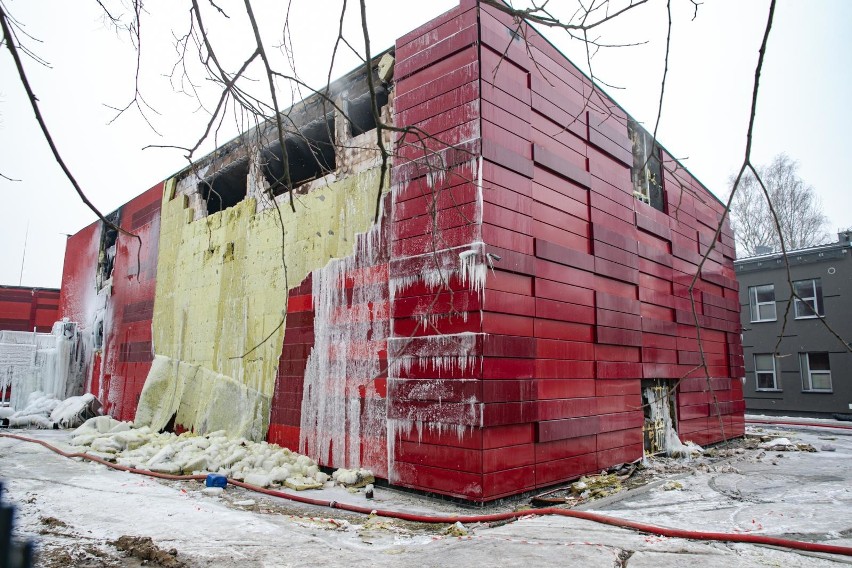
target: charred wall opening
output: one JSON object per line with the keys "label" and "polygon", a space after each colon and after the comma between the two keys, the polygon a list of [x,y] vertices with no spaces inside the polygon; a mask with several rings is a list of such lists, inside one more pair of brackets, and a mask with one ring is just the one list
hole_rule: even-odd
{"label": "charred wall opening", "polygon": [[663,186],[661,154],[661,148],[654,143],[653,137],[635,121],[629,119],[628,126],[628,132],[633,146],[633,165],[631,169],[631,176],[634,188],[634,196],[662,212],[666,212],[666,202]]}
{"label": "charred wall opening", "polygon": [[[350,133],[353,137],[375,129],[377,125],[372,110],[372,99],[369,92],[355,98],[349,99],[346,104],[346,113],[349,119]],[[376,90],[376,103],[380,113],[383,108],[388,104],[388,92],[385,88],[381,87]]]}
{"label": "charred wall opening", "polygon": [[644,415],[643,430],[644,446],[645,454],[650,455],[669,452],[675,448],[670,447],[677,438],[677,416],[676,389],[674,381],[662,379],[655,379],[651,380],[643,380],[641,384]]}
{"label": "charred wall opening", "polygon": [[109,223],[101,222],[101,235],[97,271],[97,279],[98,289],[103,288],[106,283],[112,276],[117,248],[118,230],[114,227],[118,227],[120,220],[120,210],[117,210],[104,217]]}
{"label": "charred wall opening", "polygon": [[[298,134],[289,136],[285,140],[286,158],[289,171],[290,183],[293,188],[334,171],[336,167],[334,140],[335,118],[333,113],[329,113],[323,118],[310,122],[299,130]],[[284,163],[285,155],[279,142],[268,147],[261,152],[261,169],[273,195],[281,195],[288,187]]]}
{"label": "charred wall opening", "polygon": [[247,196],[247,182],[249,170],[248,159],[243,159],[221,169],[212,175],[199,182],[198,187],[200,194],[206,205],[208,216],[234,206],[241,202]]}

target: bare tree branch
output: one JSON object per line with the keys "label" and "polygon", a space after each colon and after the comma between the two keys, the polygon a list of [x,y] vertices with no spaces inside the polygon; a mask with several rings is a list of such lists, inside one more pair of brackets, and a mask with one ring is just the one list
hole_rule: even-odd
{"label": "bare tree branch", "polygon": [[55,159],[82,201],[104,224],[120,233],[136,239],[138,244],[137,255],[137,278],[141,271],[141,252],[142,242],[139,236],[124,229],[106,218],[88,198],[66,164],[61,156],[43,117],[38,104],[38,99],[33,91],[26,74],[13,37],[5,8],[1,3],[0,5],[0,27],[6,40],[6,45],[11,54],[16,66],[19,78],[26,92],[37,121],[45,139],[48,144]]}

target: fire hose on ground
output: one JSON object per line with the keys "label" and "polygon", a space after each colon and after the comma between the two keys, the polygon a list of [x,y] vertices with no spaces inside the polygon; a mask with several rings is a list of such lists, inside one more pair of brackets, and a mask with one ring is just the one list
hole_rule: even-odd
{"label": "fire hose on ground", "polygon": [[[577,518],[664,537],[775,546],[795,550],[852,556],[852,547],[792,540],[762,535],[699,531],[662,527],[613,517],[592,512],[558,508],[554,507],[528,510],[476,515],[428,515],[378,509],[334,501],[310,498],[252,485],[228,478],[228,483],[255,492],[300,503],[357,513],[424,523],[484,523],[511,520],[523,517],[552,515]],[[99,457],[80,452],[66,452],[44,441],[13,434],[0,433],[0,436],[40,445],[66,458],[79,458],[101,464],[116,470],[162,479],[178,481],[204,481],[207,475],[173,475],[134,468],[112,463]]]}

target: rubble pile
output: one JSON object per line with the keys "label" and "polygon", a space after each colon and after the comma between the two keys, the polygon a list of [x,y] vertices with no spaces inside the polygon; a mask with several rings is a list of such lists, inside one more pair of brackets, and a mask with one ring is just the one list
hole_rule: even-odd
{"label": "rubble pile", "polygon": [[360,486],[375,480],[370,470],[338,470],[331,476],[321,470],[315,461],[306,456],[267,442],[253,442],[244,438],[230,439],[221,431],[202,435],[186,432],[179,434],[152,431],[147,425],[136,429],[130,422],[119,422],[105,415],[88,420],[72,433],[70,444],[85,447],[88,453],[127,467],[175,475],[216,473],[259,487],[286,486],[297,490],[319,488],[329,485]]}
{"label": "rubble pile", "polygon": [[762,441],[759,446],[762,449],[769,451],[798,451],[817,452],[816,448],[809,444],[805,443],[791,441],[790,439],[785,437],[777,438],[767,437],[768,439]]}

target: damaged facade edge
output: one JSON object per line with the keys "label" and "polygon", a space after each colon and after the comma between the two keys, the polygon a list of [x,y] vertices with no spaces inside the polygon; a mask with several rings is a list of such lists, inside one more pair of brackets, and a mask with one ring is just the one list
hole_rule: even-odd
{"label": "damaged facade edge", "polygon": [[[68,239],[59,316],[78,324],[86,390],[99,396],[112,416],[161,428],[213,431],[286,445],[330,467],[365,467],[394,484],[481,502],[546,486],[636,458],[678,436],[702,444],[743,434],[742,356],[732,234],[726,221],[718,242],[712,239],[724,207],[682,168],[665,168],[674,158],[648,141],[646,133],[534,30],[527,31],[528,46],[517,45],[510,17],[472,0],[464,0],[456,8],[398,39],[394,49],[373,61],[383,122],[397,126],[418,126],[429,138],[383,131],[392,154],[390,182],[380,189],[380,158],[364,68],[283,113],[291,127],[282,152],[274,126],[266,124],[244,134],[112,213],[117,224],[143,238],[138,270],[136,242],[94,223]],[[714,245],[694,292],[710,378],[692,371],[700,356],[688,293],[689,281],[710,244]],[[661,408],[647,398],[662,391],[671,403]],[[296,210],[290,210],[286,168]],[[381,190],[380,219],[373,217]]]}

